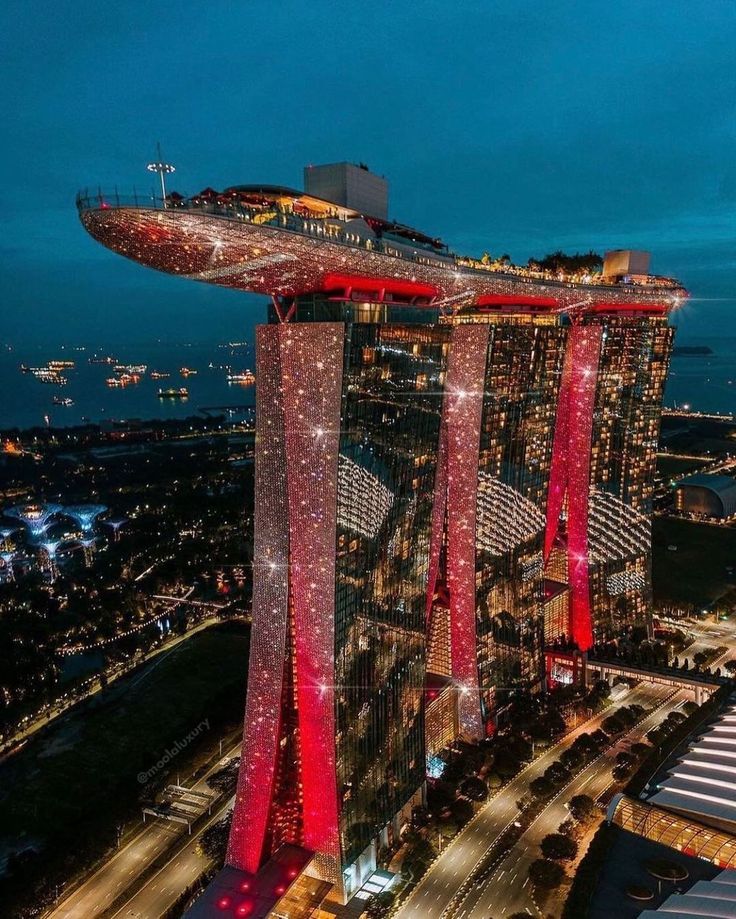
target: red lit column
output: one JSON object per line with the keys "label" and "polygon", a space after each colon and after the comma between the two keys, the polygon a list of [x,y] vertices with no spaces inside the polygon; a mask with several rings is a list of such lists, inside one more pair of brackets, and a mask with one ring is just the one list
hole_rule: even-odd
{"label": "red lit column", "polygon": [[258,378],[256,401],[255,528],[251,644],[241,765],[226,863],[250,872],[258,871],[262,858],[275,776],[281,716],[282,689],[288,618],[288,557],[289,543],[287,505],[286,460],[284,445],[283,401],[278,326],[259,326],[256,333],[256,355]]}
{"label": "red lit column", "polygon": [[294,614],[297,694],[303,803],[304,846],[315,853],[324,878],[337,882],[341,881],[335,750],[334,661],[335,637],[335,569],[337,480],[343,359],[344,326],[336,323],[311,323],[280,326],[289,513],[291,600]]}
{"label": "red lit column", "polygon": [[573,326],[569,345],[572,352],[572,366],[568,420],[568,568],[571,601],[570,618],[571,637],[581,651],[587,651],[593,644],[593,636],[590,600],[588,540],[588,520],[593,418],[602,335],[602,325]]}
{"label": "red lit column", "polygon": [[439,571],[440,556],[442,544],[444,537],[444,530],[447,494],[447,430],[443,419],[440,426],[440,438],[438,448],[433,501],[427,592],[427,635],[431,634],[430,618]]}
{"label": "red lit column", "polygon": [[559,396],[548,497],[545,540],[545,559],[549,557],[559,526],[559,521],[566,493],[568,506],[568,578],[570,586],[570,636],[582,651],[590,648],[593,640],[589,577],[588,524],[593,417],[602,337],[602,325],[573,325],[569,331]]}
{"label": "red lit column", "polygon": [[549,557],[559,530],[559,524],[568,482],[568,419],[570,404],[570,391],[573,372],[573,353],[568,341],[564,358],[562,376],[559,390],[549,482],[546,516],[546,523],[544,549],[545,563]]}
{"label": "red lit column", "polygon": [[448,525],[447,563],[451,621],[451,660],[453,677],[460,689],[458,709],[461,731],[472,737],[483,737],[478,678],[476,623],[475,565],[477,490],[481,424],[489,327],[486,323],[458,325],[454,328],[448,365],[444,411],[447,441],[447,503]]}

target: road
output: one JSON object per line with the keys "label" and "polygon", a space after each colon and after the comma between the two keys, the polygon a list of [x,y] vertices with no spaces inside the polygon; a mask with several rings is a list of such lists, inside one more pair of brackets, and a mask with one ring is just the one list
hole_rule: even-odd
{"label": "road", "polygon": [[[611,711],[605,709],[570,732],[557,744],[527,766],[492,798],[445,848],[441,856],[436,859],[396,915],[402,919],[441,919],[462,884],[485,857],[504,830],[517,819],[519,813],[516,802],[527,794],[529,782],[543,773],[581,733],[595,731]],[[626,704],[637,703],[648,706],[662,700],[671,689],[641,685],[630,691],[622,701]]]}
{"label": "road", "polygon": [[[149,820],[131,839],[118,850],[83,883],[75,889],[47,914],[47,919],[94,919],[104,913],[110,905],[138,880],[154,860],[162,857],[184,837],[186,830],[183,825]],[[220,767],[222,761],[219,757],[216,763],[191,787],[200,791],[210,791],[205,780]],[[239,754],[240,747],[240,742],[223,755],[224,760]],[[221,815],[227,804],[218,804],[208,825]],[[187,880],[172,899],[172,903],[188,884]],[[191,839],[193,842],[205,827],[201,827]],[[151,919],[158,913],[152,912],[144,915]]]}
{"label": "road", "polygon": [[[150,823],[120,849],[84,883],[51,912],[47,919],[94,919],[136,882],[154,860],[162,858],[171,849],[172,855],[159,871],[145,882],[114,915],[115,919],[152,919],[167,910],[208,865],[207,859],[195,852],[198,838],[205,829],[223,815],[230,802],[219,805],[211,817],[185,844],[182,831],[169,824]],[[541,774],[580,733],[595,730],[610,712],[604,711],[578,727],[553,748],[527,767],[496,795],[446,848],[441,857],[435,861],[417,888],[398,913],[403,919],[440,917],[460,886],[507,826],[518,817],[516,801],[526,793],[529,781]],[[565,801],[581,790],[591,794],[591,788],[585,786],[590,771],[595,778],[592,790],[606,777],[610,782],[610,763],[604,753],[605,767],[598,760],[590,766],[565,789]],[[691,627],[695,640],[686,653],[691,656],[695,651],[715,647],[725,635],[725,628],[699,622]],[[638,702],[650,706],[665,699],[671,689],[640,685],[620,701],[624,704]],[[556,800],[549,805],[549,821],[537,819],[545,834],[555,829],[565,818],[551,809]],[[529,861],[536,857],[538,843],[527,842]],[[516,875],[525,879],[526,869],[521,861]],[[467,910],[472,905],[469,899],[462,907]],[[193,787],[198,788],[204,783],[204,777]],[[237,746],[227,756],[237,754]],[[609,756],[615,759],[616,748]],[[681,696],[672,699],[673,706]]]}
{"label": "road", "polygon": [[[451,914],[459,919],[485,919],[493,915],[504,915],[526,911],[536,915],[538,911],[532,898],[528,870],[532,862],[541,856],[540,845],[544,836],[557,831],[558,827],[569,815],[566,805],[574,795],[585,794],[596,800],[612,783],[611,771],[617,754],[640,740],[668,714],[691,698],[692,694],[684,690],[672,692],[668,687],[650,686],[652,697],[650,703],[658,706],[633,729],[621,737],[596,760],[588,766],[563,788],[524,832],[512,849],[502,858],[492,875],[484,880],[482,886],[471,891],[457,911]],[[719,629],[707,629],[699,631],[693,646],[688,647],[687,652],[691,654],[698,650],[711,650],[722,636]],[[633,691],[620,701],[626,706],[635,700]],[[713,662],[716,667],[730,656],[730,651]],[[701,632],[713,639],[711,644],[703,643]]]}
{"label": "road", "polygon": [[188,842],[177,851],[165,865],[143,884],[140,888],[127,902],[111,915],[109,919],[152,919],[161,915],[175,903],[188,886],[192,884],[211,864],[211,860],[197,850],[199,839],[203,832],[216,822],[224,817],[228,809],[235,802],[233,797],[221,805],[198,831],[191,837],[187,837]]}
{"label": "road", "polygon": [[[446,911],[463,883],[484,859],[503,831],[517,819],[519,813],[515,803],[527,793],[529,782],[541,774],[581,733],[595,731],[610,713],[610,709],[597,714],[568,734],[555,746],[529,765],[491,799],[447,846],[441,855],[433,863],[396,915],[402,919],[438,919],[447,915]],[[698,623],[689,627],[695,641],[684,651],[687,657],[696,651],[712,649],[719,644],[728,644],[727,630]],[[669,687],[640,684],[620,700],[623,704],[639,703],[649,707],[662,702],[672,691]],[[728,654],[711,665],[716,666],[731,655]]]}
{"label": "road", "polygon": [[[639,740],[671,711],[682,704],[690,694],[685,691],[672,692],[665,687],[658,687],[651,693],[659,695],[658,699],[651,699],[658,707],[632,730],[622,737],[564,787],[532,823],[509,853],[501,860],[492,875],[483,881],[482,887],[472,890],[457,912],[451,914],[459,919],[485,919],[489,916],[504,916],[512,913],[529,911],[536,916],[538,910],[531,896],[531,885],[528,879],[528,868],[534,860],[541,857],[540,844],[545,835],[556,832],[559,826],[569,815],[566,805],[574,795],[585,794],[596,800],[612,783],[611,769],[615,763],[616,754]],[[627,704],[634,698],[631,693],[623,702]]]}

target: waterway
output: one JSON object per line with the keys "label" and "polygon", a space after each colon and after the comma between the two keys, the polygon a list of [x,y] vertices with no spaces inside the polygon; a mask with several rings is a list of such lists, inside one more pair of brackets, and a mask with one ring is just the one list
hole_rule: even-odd
{"label": "waterway", "polygon": [[[253,347],[247,344],[173,344],[158,341],[135,345],[94,347],[68,346],[55,348],[41,347],[2,347],[0,354],[0,429],[40,426],[65,427],[84,423],[134,419],[166,419],[190,417],[206,410],[230,406],[236,408],[232,417],[243,417],[254,405],[254,387],[227,383],[228,367],[235,372],[255,369]],[[121,364],[148,365],[139,383],[120,387],[109,387],[104,380],[115,375],[112,365],[89,362],[95,356],[111,355]],[[61,371],[68,383],[62,386],[43,383],[32,374],[19,371],[21,363],[31,367],[43,366],[49,360],[75,360],[75,368]],[[158,390],[185,387],[189,394],[187,399],[160,399]],[[53,405],[54,396],[73,399],[72,406]],[[163,379],[151,379],[151,371],[166,372],[171,375]],[[196,374],[185,377],[180,373],[182,366],[196,370]]]}
{"label": "waterway", "polygon": [[[114,346],[14,347],[0,346],[0,429],[46,425],[61,427],[83,423],[133,419],[161,419],[184,418],[212,408],[235,407],[234,417],[240,417],[254,406],[254,388],[227,383],[227,366],[235,371],[256,370],[252,344],[179,344],[157,341],[136,345]],[[710,355],[678,356],[673,358],[665,396],[666,405],[688,405],[695,410],[736,414],[736,338],[687,338],[678,336],[677,345],[708,345],[714,352]],[[147,364],[147,371],[138,384],[117,388],[108,387],[104,380],[114,374],[111,365],[88,363],[94,354],[114,356],[121,364]],[[44,384],[31,374],[20,372],[19,365],[40,366],[53,359],[75,360],[76,368],[63,372],[69,383],[64,386]],[[188,400],[158,399],[158,389],[186,387],[189,392]],[[74,405],[67,407],[53,404],[54,395],[72,398]],[[150,377],[151,370],[171,373],[167,379],[155,380]],[[197,374],[184,378],[179,372],[184,366],[197,370]]]}

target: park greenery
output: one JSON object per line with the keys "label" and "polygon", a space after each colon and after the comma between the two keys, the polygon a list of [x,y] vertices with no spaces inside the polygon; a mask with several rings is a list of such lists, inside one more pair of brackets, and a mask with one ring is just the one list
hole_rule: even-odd
{"label": "park greenery", "polygon": [[572,274],[587,273],[592,274],[601,272],[603,265],[603,258],[597,253],[591,250],[586,253],[567,254],[560,250],[550,253],[541,258],[529,258],[528,266],[533,270],[551,271],[555,273],[562,272],[566,274]]}
{"label": "park greenery", "polygon": [[[68,553],[60,563],[53,583],[35,566],[0,586],[0,736],[11,737],[24,718],[82,697],[92,676],[104,684],[109,674],[126,667],[163,644],[162,632],[153,620],[172,606],[161,601],[161,595],[179,596],[194,585],[197,601],[216,601],[222,608],[237,601],[242,612],[250,596],[252,540],[246,536],[253,497],[253,474],[233,467],[228,437],[206,436],[223,425],[215,419],[189,419],[185,422],[155,422],[146,433],[131,435],[141,448],[104,463],[91,452],[120,441],[93,427],[39,431],[33,438],[34,449],[0,465],[0,497],[13,504],[25,501],[69,503],[98,501],[110,508],[110,515],[124,522],[117,539],[110,538],[108,527],[100,523],[100,541],[88,567],[83,553]],[[185,632],[196,616],[180,607],[171,618],[172,632]],[[67,655],[69,648],[94,646],[94,653]],[[13,533],[11,542],[26,545],[21,531]],[[53,522],[48,532],[50,538],[65,527]],[[232,576],[236,567],[242,572],[241,578]],[[186,432],[186,450],[179,435]]]}
{"label": "park greenery", "polygon": [[[0,881],[0,902],[21,914],[24,903],[48,903],[56,884],[67,882],[115,847],[118,834],[139,826],[141,802],[149,800],[181,770],[192,769],[216,756],[220,737],[236,729],[242,716],[248,648],[247,627],[238,621],[206,629],[158,659],[117,682],[53,724],[0,766],[0,842],[10,854],[7,872]],[[155,769],[163,754],[203,722],[208,726],[160,770]],[[149,780],[142,784],[140,774],[145,774]]]}
{"label": "park greenery", "polygon": [[549,834],[543,838],[540,847],[544,858],[554,860],[570,861],[576,857],[578,849],[577,843],[569,835],[558,832]]}
{"label": "park greenery", "polygon": [[559,887],[566,877],[564,869],[556,862],[546,858],[534,860],[530,866],[528,871],[529,877],[533,884],[538,887],[546,890],[550,890]]}
{"label": "park greenery", "polygon": [[562,919],[578,919],[587,915],[590,901],[601,871],[609,851],[612,840],[612,827],[603,821],[592,840],[584,857],[578,865],[573,878],[573,882],[566,899],[562,914]]}
{"label": "park greenery", "polygon": [[642,706],[634,704],[620,707],[603,721],[600,728],[593,732],[582,732],[569,747],[562,751],[559,758],[548,767],[542,775],[529,782],[529,791],[533,799],[542,801],[550,798],[572,778],[573,774],[598,757],[611,743],[613,739],[622,733],[631,729],[645,714],[647,710]]}

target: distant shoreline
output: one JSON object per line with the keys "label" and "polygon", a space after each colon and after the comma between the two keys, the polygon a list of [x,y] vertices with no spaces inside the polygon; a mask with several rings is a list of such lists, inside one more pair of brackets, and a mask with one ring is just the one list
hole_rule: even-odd
{"label": "distant shoreline", "polygon": [[714,353],[713,349],[707,346],[675,346],[672,351],[672,357],[683,356],[704,356],[713,355]]}

